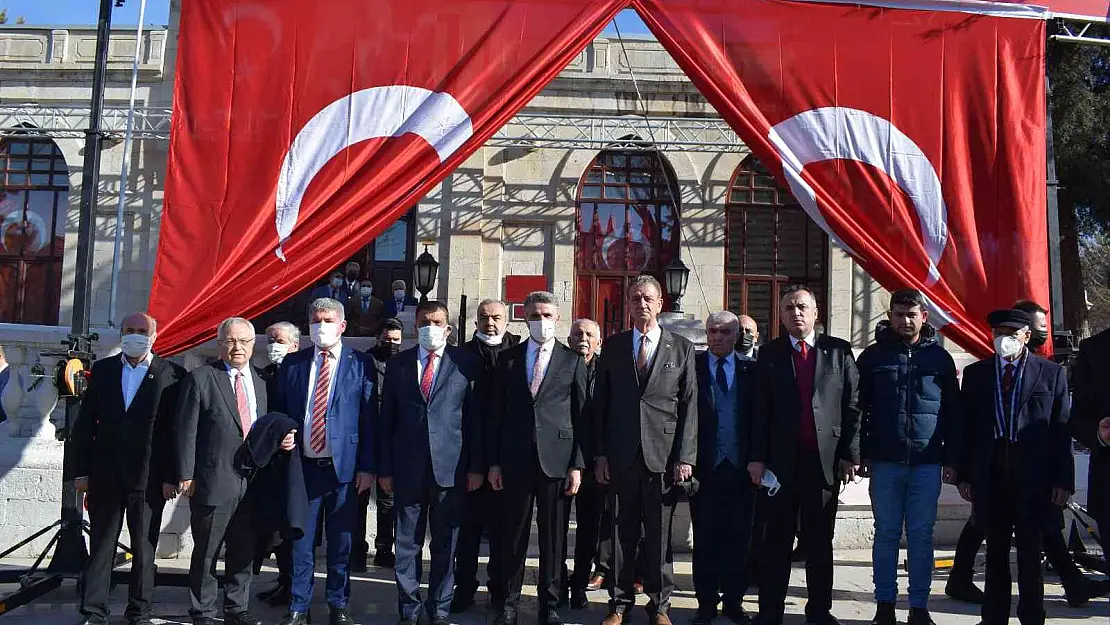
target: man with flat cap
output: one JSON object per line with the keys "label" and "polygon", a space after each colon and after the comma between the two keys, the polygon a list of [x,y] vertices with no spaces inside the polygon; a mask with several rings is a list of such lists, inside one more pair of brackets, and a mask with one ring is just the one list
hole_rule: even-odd
{"label": "man with flat cap", "polygon": [[992,330],[995,355],[967,366],[963,372],[962,399],[965,418],[965,434],[959,477],[961,495],[973,504],[973,518],[987,532],[987,551],[985,599],[981,610],[983,625],[1005,625],[1009,620],[1011,598],[1010,555],[1011,536],[1017,549],[1019,599],[1017,613],[1021,625],[1043,625],[1045,621],[1041,559],[1042,533],[1054,505],[1061,508],[1074,490],[1074,469],[1068,425],[1069,415],[1067,377],[1064,368],[1033,353],[1028,347],[1034,318],[1023,310],[1008,309],[991,312],[986,319]]}

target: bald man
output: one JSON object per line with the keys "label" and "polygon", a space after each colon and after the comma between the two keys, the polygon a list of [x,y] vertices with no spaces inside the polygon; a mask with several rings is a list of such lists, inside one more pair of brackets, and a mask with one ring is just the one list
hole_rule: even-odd
{"label": "bald man", "polygon": [[129,625],[149,625],[152,611],[155,567],[154,560],[164,503],[177,494],[172,438],[172,421],[179,384],[186,373],[182,367],[152,354],[151,347],[156,336],[157,321],[144,313],[132,313],[121,322],[122,354],[98,360],[92,367],[92,375],[71,435],[76,490],[85,493],[90,522],[90,555],[86,562],[80,609],[82,625],[97,625],[109,622],[108,598],[111,574],[122,523],[126,516],[133,557],[126,615]]}
{"label": "bald man", "polygon": [[740,315],[738,318],[740,329],[736,342],[735,351],[743,358],[750,360],[756,360],[758,352],[757,346],[759,339],[758,325],[754,319],[747,315]]}

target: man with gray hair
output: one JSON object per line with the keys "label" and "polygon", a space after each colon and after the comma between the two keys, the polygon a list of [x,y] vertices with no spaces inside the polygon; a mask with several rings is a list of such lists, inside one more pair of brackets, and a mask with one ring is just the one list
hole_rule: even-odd
{"label": "man with gray hair", "polygon": [[585,412],[586,390],[585,362],[579,354],[555,340],[555,327],[560,318],[556,297],[547,291],[529,293],[524,302],[530,340],[504,352],[498,362],[496,388],[487,435],[488,480],[494,490],[503,492],[504,531],[490,540],[501,538],[504,568],[498,595],[504,598],[503,608],[494,625],[515,625],[529,543],[534,505],[537,510],[539,541],[538,603],[540,625],[563,625],[556,609],[561,592],[562,564],[566,535],[565,517],[568,499],[578,493],[585,464],[588,424]]}
{"label": "man with gray hair", "polygon": [[[190,372],[182,381],[175,428],[179,490],[190,497],[190,518],[194,547],[189,570],[190,612],[194,625],[215,625],[218,584],[214,571],[220,544],[226,545],[224,584],[224,622],[233,625],[260,625],[261,621],[248,611],[255,536],[251,526],[248,505],[242,504],[248,482],[234,464],[235,453],[258,418],[267,413],[268,393],[259,371],[250,364],[256,338],[254,325],[245,318],[231,317],[221,322],[217,331],[218,360]],[[282,449],[293,450],[295,434],[289,433],[282,442]]]}
{"label": "man with gray hair", "polygon": [[711,313],[706,321],[708,350],[695,357],[698,382],[698,461],[694,473],[700,488],[690,499],[694,536],[693,572],[698,608],[694,620],[694,625],[709,625],[716,616],[718,603],[723,603],[723,614],[736,624],[745,624],[750,621],[741,604],[746,587],[748,547],[755,493],[746,471],[750,447],[750,424],[752,399],[755,392],[755,362],[736,353],[735,348],[740,330],[740,321],[734,313],[727,311]]}

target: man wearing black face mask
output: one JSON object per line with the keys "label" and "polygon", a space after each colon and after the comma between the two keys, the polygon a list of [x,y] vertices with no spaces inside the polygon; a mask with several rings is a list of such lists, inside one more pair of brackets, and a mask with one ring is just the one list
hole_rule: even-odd
{"label": "man wearing black face mask", "polygon": [[[503,587],[500,572],[501,556],[500,541],[494,539],[501,536],[501,493],[494,492],[487,483],[475,491],[466,493],[462,528],[460,528],[455,560],[455,574],[456,590],[451,606],[451,613],[461,613],[473,605],[478,585],[477,577],[479,550],[484,529],[491,539],[489,563],[487,567],[491,605],[497,611],[501,611],[503,598],[497,595],[497,589]],[[508,309],[502,301],[487,298],[479,303],[476,315],[476,331],[473,339],[462,347],[478,356],[484,367],[484,374],[477,384],[479,396],[488,397],[500,354],[519,343],[521,338],[506,331],[508,320]]]}
{"label": "man wearing black face mask", "polygon": [[735,350],[743,359],[754,360],[757,358],[758,350],[757,345],[759,338],[759,333],[757,324],[753,318],[747,315],[741,315],[738,317],[740,325],[740,332],[736,344]]}
{"label": "man wearing black face mask", "polygon": [[[1043,536],[1043,551],[1050,565],[1060,578],[1067,602],[1074,608],[1087,604],[1091,599],[1110,593],[1110,581],[1104,580],[1096,581],[1085,576],[1075,563],[1065,542],[1061,529],[1063,524],[1062,509],[1054,508],[1046,523]],[[957,546],[955,560],[946,591],[953,598],[979,603],[983,594],[972,583],[974,560],[984,541],[984,534],[970,519],[961,533]],[[1033,322],[1027,347],[1034,352],[1040,352],[1049,335],[1046,309],[1030,300],[1020,300],[1013,305],[1013,309],[1021,310],[1031,315]]]}
{"label": "man wearing black face mask", "polygon": [[[375,495],[377,526],[373,564],[379,567],[392,567],[395,562],[394,548],[395,530],[393,511],[393,495],[375,487]],[[381,322],[377,337],[377,344],[366,352],[371,356],[375,370],[375,377],[376,388],[381,389],[384,382],[388,361],[400,351],[402,343],[403,324],[395,318],[389,318]],[[365,571],[369,545],[366,540],[366,527],[370,492],[368,491],[359,496],[359,516],[351,561],[351,568],[356,571]],[[376,397],[379,412],[382,396],[380,391]]]}

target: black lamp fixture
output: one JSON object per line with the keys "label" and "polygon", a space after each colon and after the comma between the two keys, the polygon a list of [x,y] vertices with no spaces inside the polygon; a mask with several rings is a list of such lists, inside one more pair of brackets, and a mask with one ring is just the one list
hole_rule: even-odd
{"label": "black lamp fixture", "polygon": [[681,313],[681,300],[687,288],[690,270],[686,266],[680,258],[676,256],[664,269],[664,280],[667,291],[673,302],[672,312]]}
{"label": "black lamp fixture", "polygon": [[428,301],[427,295],[434,287],[437,276],[440,263],[428,252],[429,243],[425,243],[423,252],[416,260],[414,264],[414,285],[416,289],[421,295],[420,302],[424,302]]}

